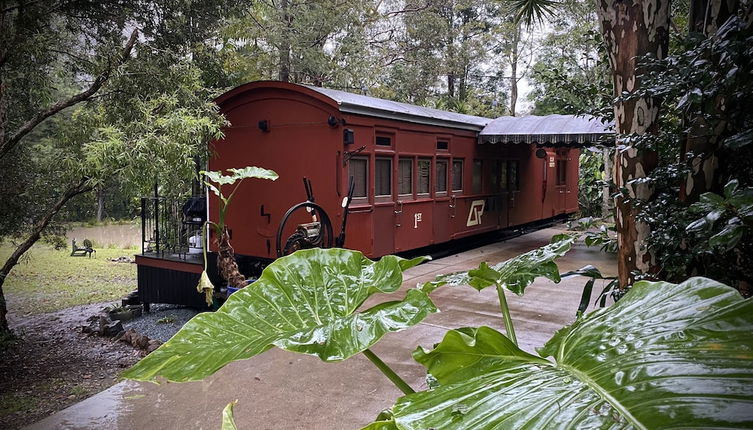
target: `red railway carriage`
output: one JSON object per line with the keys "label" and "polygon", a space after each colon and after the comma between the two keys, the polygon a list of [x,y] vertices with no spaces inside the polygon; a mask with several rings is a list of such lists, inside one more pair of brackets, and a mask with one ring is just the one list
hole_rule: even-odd
{"label": "red railway carriage", "polygon": [[[301,178],[310,179],[318,204],[326,211],[335,229],[341,225],[344,213],[341,202],[348,192],[351,177],[355,183],[347,222],[345,247],[357,249],[372,257],[413,249],[506,226],[499,215],[504,205],[487,205],[486,201],[494,192],[490,178],[498,148],[477,145],[478,134],[490,119],[435,110],[333,90],[275,82],[256,82],[239,87],[219,98],[217,102],[232,125],[226,131],[225,139],[213,143],[209,170],[217,170],[254,164],[275,170],[281,177],[275,182],[247,181],[234,200],[227,222],[232,229],[234,248],[239,254],[268,258],[277,257],[276,236],[282,217],[290,207],[306,198]],[[299,224],[310,222],[309,215],[302,210],[297,218],[289,220],[292,230]],[[217,203],[210,197],[210,218],[215,218]],[[291,233],[285,230],[282,240],[286,242]]]}
{"label": "red railway carriage", "polygon": [[[584,119],[565,116],[491,119],[442,111],[340,91],[279,82],[254,82],[235,88],[215,100],[230,123],[223,139],[211,143],[208,171],[253,165],[275,170],[280,176],[277,181],[246,180],[238,191],[227,214],[233,246],[243,269],[244,259],[269,260],[302,247],[332,244],[358,250],[373,258],[526,224],[577,211],[578,147],[604,134],[604,128]],[[218,218],[218,201],[211,193],[207,204],[210,221]],[[160,266],[145,251],[137,263],[154,268]],[[143,287],[148,302],[167,296],[148,293],[154,287]],[[139,271],[140,295],[143,281]],[[192,264],[185,257],[181,264]],[[179,303],[171,294],[171,303]]]}

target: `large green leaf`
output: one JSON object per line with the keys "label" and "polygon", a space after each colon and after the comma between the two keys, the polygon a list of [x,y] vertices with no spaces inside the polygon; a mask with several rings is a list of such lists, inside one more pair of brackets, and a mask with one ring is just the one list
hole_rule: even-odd
{"label": "large green leaf", "polygon": [[552,243],[520,255],[490,267],[486,262],[482,262],[478,268],[465,272],[457,272],[437,277],[435,281],[427,282],[421,287],[425,292],[429,293],[442,286],[447,286],[469,285],[479,291],[489,286],[500,284],[518,295],[522,295],[525,289],[535,278],[543,276],[556,282],[560,282],[560,275],[556,264],[554,260],[566,254],[570,249],[575,238],[568,235],[557,235],[552,238]]}
{"label": "large green leaf", "polygon": [[201,171],[200,173],[202,174],[209,180],[220,185],[227,185],[235,183],[236,181],[248,178],[253,178],[275,180],[279,177],[277,173],[271,170],[253,166],[248,166],[240,169],[234,168],[226,169],[231,175],[224,175],[219,171]]}
{"label": "large green leaf", "polygon": [[340,249],[309,249],[276,260],[265,269],[258,281],[230,296],[227,301],[217,312],[199,314],[190,321],[169,341],[124,373],[124,377],[141,380],[153,380],[159,376],[175,381],[199,380],[215,372],[232,361],[251,357],[268,349],[274,345],[287,350],[319,356],[323,361],[341,361],[367,349],[387,333],[401,330],[418,323],[436,308],[425,293],[416,289],[409,290],[403,300],[382,303],[362,312],[355,312],[373,293],[392,293],[402,284],[402,271],[423,261],[424,257],[408,260],[388,255],[374,263],[359,252]]}
{"label": "large green leaf", "polygon": [[407,429],[594,428],[753,428],[753,299],[744,300],[734,289],[705,278],[693,278],[681,284],[638,282],[615,306],[592,313],[558,332],[540,351],[542,356],[553,356],[553,363],[520,350],[501,334],[487,327],[450,331],[439,345],[430,351],[419,349],[413,355],[440,384],[439,388],[402,397],[392,409],[392,419],[383,421],[383,428]]}

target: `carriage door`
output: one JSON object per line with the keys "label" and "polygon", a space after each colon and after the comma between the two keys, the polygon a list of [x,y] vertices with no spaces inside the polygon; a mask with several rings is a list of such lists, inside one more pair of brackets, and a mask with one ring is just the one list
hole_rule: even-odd
{"label": "carriage door", "polygon": [[564,150],[558,150],[555,157],[555,187],[556,203],[553,211],[553,215],[557,215],[565,213],[567,204],[566,199],[568,191],[568,161],[567,152]]}
{"label": "carriage door", "polygon": [[427,246],[432,241],[432,202],[429,198],[431,163],[431,158],[398,157],[397,180],[396,190],[397,194],[395,228],[395,247],[397,252]]}
{"label": "carriage door", "polygon": [[549,218],[555,215],[558,202],[560,189],[557,185],[556,169],[557,163],[557,155],[553,149],[547,149],[546,154],[542,161],[543,162],[542,175],[542,206],[541,219]]}
{"label": "carriage door", "polygon": [[374,164],[374,219],[373,242],[373,251],[375,255],[382,255],[394,253],[394,235],[392,234],[395,224],[397,205],[393,197],[393,156],[376,156]]}
{"label": "carriage door", "polygon": [[508,168],[506,160],[495,160],[493,165],[491,174],[492,180],[492,192],[496,194],[496,199],[498,211],[498,224],[500,228],[506,228],[509,224],[509,213],[510,201],[508,183]]}
{"label": "carriage door", "polygon": [[450,240],[451,219],[455,214],[456,199],[450,196],[448,189],[448,178],[449,158],[441,158],[437,157],[434,163],[434,197],[433,224],[433,243],[442,243]]}

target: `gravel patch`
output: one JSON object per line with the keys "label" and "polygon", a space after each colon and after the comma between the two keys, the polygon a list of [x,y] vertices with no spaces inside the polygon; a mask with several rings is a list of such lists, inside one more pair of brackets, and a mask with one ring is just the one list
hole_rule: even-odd
{"label": "gravel patch", "polygon": [[151,304],[149,313],[143,313],[140,317],[124,322],[123,326],[125,330],[132,328],[138,333],[146,336],[150,338],[165,342],[171,338],[187,321],[200,312],[198,309],[176,305],[162,304]]}

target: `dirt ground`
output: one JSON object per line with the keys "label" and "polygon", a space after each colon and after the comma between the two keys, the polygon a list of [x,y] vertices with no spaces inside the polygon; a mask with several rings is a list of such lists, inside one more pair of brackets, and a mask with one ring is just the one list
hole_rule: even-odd
{"label": "dirt ground", "polygon": [[11,315],[10,323],[13,330],[21,339],[0,347],[0,428],[9,430],[24,427],[101,391],[113,385],[121,372],[141,359],[142,352],[122,342],[114,342],[107,338],[86,335],[81,332],[80,326],[85,325],[85,320],[103,308],[107,303],[74,307],[56,312],[16,318]]}

